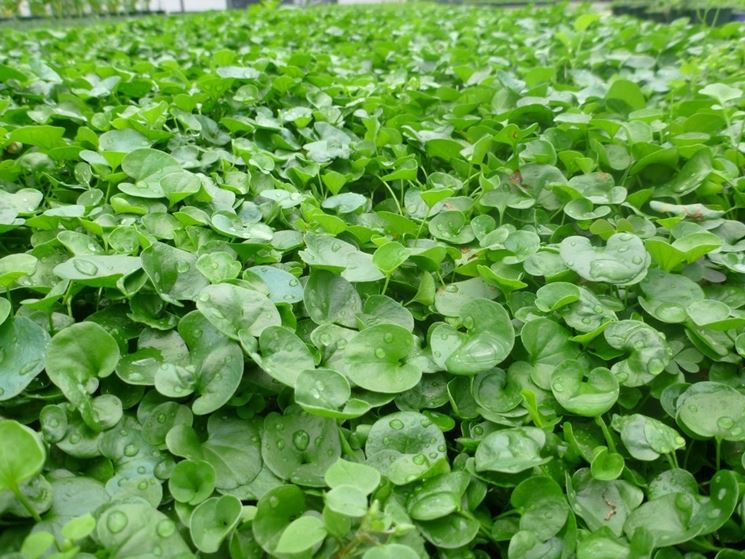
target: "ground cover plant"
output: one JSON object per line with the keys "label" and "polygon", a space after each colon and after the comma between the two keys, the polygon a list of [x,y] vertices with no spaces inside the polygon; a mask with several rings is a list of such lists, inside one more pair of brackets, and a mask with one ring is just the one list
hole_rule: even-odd
{"label": "ground cover plant", "polygon": [[745,44],[741,27],[664,26],[560,8],[512,12],[428,5],[411,6],[250,11],[58,29],[2,30],[0,57],[0,552],[7,558],[142,558],[231,557],[410,559],[418,557],[584,559],[744,557],[745,351]]}

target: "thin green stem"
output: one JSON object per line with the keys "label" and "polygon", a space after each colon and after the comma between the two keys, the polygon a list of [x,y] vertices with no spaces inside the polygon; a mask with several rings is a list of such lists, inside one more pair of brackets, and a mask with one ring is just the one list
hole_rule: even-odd
{"label": "thin green stem", "polygon": [[385,295],[390,281],[391,276],[390,275],[386,275],[384,283],[382,290],[381,295]]}
{"label": "thin green stem", "polygon": [[602,416],[597,416],[595,419],[595,423],[599,426],[604,436],[609,451],[615,453],[616,451],[616,447],[615,442]]}
{"label": "thin green stem", "polygon": [[16,498],[24,507],[30,514],[34,520],[38,523],[42,521],[41,517],[25,494],[14,484],[10,488],[12,492]]}
{"label": "thin green stem", "polygon": [[401,205],[398,200],[395,194],[389,184],[381,178],[378,179],[383,183],[383,184],[388,191],[391,197],[397,206],[398,212],[402,217],[403,215],[403,211]]}

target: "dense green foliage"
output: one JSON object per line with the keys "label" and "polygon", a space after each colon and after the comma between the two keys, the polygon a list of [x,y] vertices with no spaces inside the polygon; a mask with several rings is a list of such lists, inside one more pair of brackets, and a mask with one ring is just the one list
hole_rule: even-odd
{"label": "dense green foliage", "polygon": [[744,529],[745,357],[745,40],[736,24],[714,29],[648,23],[558,10],[512,12],[419,5],[385,8],[262,10],[57,30],[5,31],[0,40],[0,546],[3,558],[141,558],[232,557],[411,559],[421,557],[540,559],[737,559]]}

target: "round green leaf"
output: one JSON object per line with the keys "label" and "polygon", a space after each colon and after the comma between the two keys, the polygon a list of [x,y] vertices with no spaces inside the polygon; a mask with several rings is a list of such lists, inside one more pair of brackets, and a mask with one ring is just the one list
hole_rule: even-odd
{"label": "round green leaf", "polygon": [[362,309],[361,299],[354,286],[342,277],[324,270],[316,270],[311,273],[305,286],[303,298],[305,307],[311,319],[317,324],[322,324],[330,322],[349,327],[357,327],[356,316]]}
{"label": "round green leaf", "polygon": [[177,501],[195,505],[199,504],[212,494],[215,484],[215,474],[214,469],[207,461],[193,460],[185,460],[180,462],[174,467],[168,482],[169,491]]}
{"label": "round green leaf", "polygon": [[0,423],[0,439],[2,443],[0,447],[0,489],[5,490],[9,489],[15,491],[21,483],[26,481],[40,472],[46,460],[46,450],[37,433],[14,420],[2,419]]}
{"label": "round green leaf", "polygon": [[614,405],[619,395],[619,386],[616,378],[611,371],[600,366],[586,373],[582,364],[575,360],[568,360],[560,364],[555,370],[551,379],[551,391],[561,406],[568,411],[575,414],[590,417],[602,415]]}
{"label": "round green leaf", "polygon": [[183,300],[194,300],[201,290],[209,284],[208,280],[199,271],[196,267],[196,258],[192,253],[172,247],[164,243],[156,242],[142,252],[142,266],[155,289],[165,301],[176,304]]}
{"label": "round green leaf", "polygon": [[514,346],[514,330],[509,315],[501,305],[487,299],[477,298],[467,302],[460,311],[461,324],[466,330],[465,334],[446,324],[442,324],[433,329],[430,341],[434,361],[452,373],[470,375],[491,369],[507,357]]}
{"label": "round green leaf", "polygon": [[370,494],[377,488],[380,483],[381,477],[377,469],[362,463],[350,462],[340,458],[325,471],[324,478],[328,487],[335,488],[341,486],[352,486],[362,491],[364,495]]}
{"label": "round green leaf", "polygon": [[465,214],[459,211],[445,211],[439,213],[429,221],[428,226],[430,234],[434,237],[454,244],[467,244],[474,240],[475,236],[470,224],[468,222]]}
{"label": "round green leaf", "polygon": [[300,371],[295,383],[295,402],[308,412],[314,415],[329,417],[337,417],[340,410],[349,399],[351,395],[351,390],[348,380],[341,374],[331,369],[308,369]]}
{"label": "round green leaf", "polygon": [[691,385],[677,400],[677,420],[686,428],[700,437],[711,438],[717,438],[721,440],[740,441],[745,440],[745,396],[734,387],[716,382],[701,381]]}
{"label": "round green leaf", "polygon": [[286,527],[296,518],[300,517],[306,510],[305,498],[303,493],[296,485],[283,485],[269,490],[258,502],[256,513],[252,524],[254,536],[261,547],[269,554],[275,553],[277,545]]}
{"label": "round green leaf", "polygon": [[594,449],[590,470],[593,478],[597,480],[606,481],[610,481],[619,478],[622,473],[625,466],[625,461],[622,455],[615,452],[611,452],[606,446],[601,446]]}
{"label": "round green leaf", "polygon": [[630,233],[618,233],[609,238],[605,247],[593,247],[588,238],[575,236],[566,238],[561,242],[560,249],[561,258],[566,266],[588,281],[608,283],[618,285],[630,285],[635,284],[643,280],[651,263],[651,259],[644,246],[643,242],[636,236]]}
{"label": "round green leaf", "polygon": [[322,542],[325,538],[327,534],[323,521],[316,516],[306,515],[292,521],[282,533],[278,541],[274,552],[277,554],[296,554],[306,552]]}
{"label": "round green leaf", "polygon": [[613,348],[629,352],[629,356],[625,359],[614,364],[611,369],[621,385],[632,387],[647,384],[663,371],[672,358],[672,352],[665,339],[664,335],[650,326],[642,322],[634,320],[623,320],[611,324],[605,329],[604,334],[606,340]]}
{"label": "round green leaf", "polygon": [[199,550],[206,553],[214,553],[218,551],[222,542],[238,524],[243,509],[239,499],[231,495],[224,495],[220,497],[213,497],[208,499],[195,508],[191,516],[189,525],[192,541]]}
{"label": "round green leaf", "polygon": [[366,329],[356,335],[346,346],[343,353],[344,365],[344,372],[348,378],[358,386],[375,392],[396,394],[412,388],[419,382],[422,372],[418,366],[408,361],[414,351],[414,338],[408,331],[398,325],[388,324],[381,324]]}
{"label": "round green leaf", "polygon": [[421,477],[440,460],[446,457],[446,447],[443,433],[426,416],[415,412],[398,412],[384,417],[375,422],[370,431],[365,447],[368,464],[379,470],[381,474],[397,485],[407,484]]}
{"label": "round green leaf", "polygon": [[303,300],[303,287],[295,276],[280,268],[273,266],[255,266],[248,269],[247,272],[256,275],[266,284],[269,291],[269,298],[276,303],[284,302],[291,303],[295,303]]}
{"label": "round green leaf", "polygon": [[258,337],[265,328],[282,324],[279,313],[273,303],[264,295],[256,291],[235,285],[222,283],[208,286],[201,290],[196,302],[198,310],[220,331],[232,339],[239,340],[242,335]]}
{"label": "round green leaf", "polygon": [[168,154],[158,150],[147,148],[141,148],[130,152],[124,157],[121,163],[122,169],[125,173],[136,180],[142,180],[147,178],[166,169],[179,169],[182,167],[175,158]]}
{"label": "round green leaf", "polygon": [[684,322],[687,318],[686,308],[693,303],[704,299],[704,292],[700,286],[685,276],[666,272],[657,269],[649,270],[647,277],[641,282],[640,287],[645,296],[639,298],[639,302],[646,312],[658,320],[668,323],[677,323]]}
{"label": "round green leaf", "polygon": [[92,322],[81,322],[68,327],[57,333],[51,340],[48,347],[45,364],[46,372],[52,382],[57,385],[68,400],[82,410],[90,407],[90,396],[98,387],[99,379],[109,376],[117,366],[120,356],[119,346],[114,338],[101,326]]}
{"label": "round green leaf", "polygon": [[117,501],[104,508],[98,516],[94,538],[101,547],[110,550],[110,557],[120,559],[154,555],[167,559],[179,559],[192,553],[178,531],[175,522],[138,497],[125,502]]}
{"label": "round green leaf", "polygon": [[266,416],[264,422],[264,435],[261,442],[261,454],[265,464],[278,478],[290,480],[297,484],[315,487],[321,487],[325,485],[323,477],[327,468],[337,460],[342,452],[335,420],[312,416],[295,408],[285,415],[271,413]]}
{"label": "round green leaf", "polygon": [[517,473],[548,462],[550,458],[541,457],[541,452],[546,442],[545,431],[534,427],[517,427],[495,431],[489,434],[480,442],[475,454],[476,471],[491,471],[507,473]]}
{"label": "round green leaf", "polygon": [[8,400],[17,396],[31,383],[44,368],[44,360],[49,339],[49,334],[36,323],[27,318],[18,316],[0,323],[0,372],[0,401]]}
{"label": "round green leaf", "polygon": [[340,485],[333,488],[325,494],[324,499],[325,505],[334,512],[342,515],[354,518],[359,518],[363,516],[367,513],[367,499],[365,493],[355,486],[351,485]]}
{"label": "round green leaf", "polygon": [[294,387],[300,374],[304,370],[313,369],[316,363],[310,351],[303,341],[289,329],[279,326],[269,326],[262,330],[259,339],[260,354],[251,354],[256,363],[270,376],[286,385]]}
{"label": "round green leaf", "polygon": [[653,418],[639,414],[625,415],[614,415],[612,422],[612,427],[619,432],[625,447],[634,458],[645,461],[655,460],[662,454],[668,454],[685,447],[685,441],[676,430]]}

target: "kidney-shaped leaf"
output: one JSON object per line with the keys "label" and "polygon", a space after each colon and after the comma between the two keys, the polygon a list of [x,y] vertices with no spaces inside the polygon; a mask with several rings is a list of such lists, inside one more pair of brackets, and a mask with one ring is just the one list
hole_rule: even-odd
{"label": "kidney-shaped leaf", "polygon": [[0,402],[18,396],[44,368],[44,359],[50,335],[35,322],[27,318],[20,316],[0,323],[0,377]]}
{"label": "kidney-shaped leaf", "polygon": [[611,324],[605,329],[604,334],[606,340],[613,348],[630,352],[627,358],[614,364],[611,369],[621,384],[631,387],[647,384],[663,371],[672,358],[672,352],[665,339],[664,335],[650,326],[642,322],[634,320],[623,320]]}
{"label": "kidney-shaped leaf", "polygon": [[492,432],[480,442],[475,454],[475,462],[477,471],[491,471],[507,473],[517,473],[548,462],[550,458],[541,457],[541,452],[546,442],[546,436],[543,430],[533,427],[517,427]]}
{"label": "kidney-shaped leaf", "polygon": [[414,339],[411,333],[402,327],[394,324],[379,324],[363,330],[350,340],[344,350],[344,372],[351,381],[361,387],[375,392],[396,394],[410,389],[420,381],[422,370],[415,364],[406,361],[414,351]]}
{"label": "kidney-shaped leaf", "polygon": [[[81,410],[84,418],[94,417],[91,408],[90,394],[94,392],[98,386],[98,379],[109,376],[117,366],[120,356],[119,346],[114,338],[101,326],[93,322],[80,322],[61,330],[50,341],[46,355],[45,368],[50,380],[60,389],[67,399]],[[98,429],[97,425],[86,420],[90,427]]]}
{"label": "kidney-shaped leaf", "polygon": [[630,285],[635,284],[643,280],[651,263],[651,259],[639,237],[629,233],[616,233],[609,238],[605,247],[593,247],[588,238],[576,236],[568,237],[561,242],[560,249],[560,254],[564,264],[588,281],[608,283],[618,285]]}
{"label": "kidney-shaped leaf", "polygon": [[446,457],[445,439],[440,429],[425,416],[416,412],[398,412],[379,419],[371,428],[365,447],[368,464],[376,468],[394,484],[403,485],[414,481],[422,476],[439,460]]}
{"label": "kidney-shaped leaf", "polygon": [[213,497],[208,499],[195,508],[191,515],[189,527],[192,539],[197,548],[204,553],[214,553],[218,551],[221,543],[238,523],[242,510],[242,506],[239,499],[231,495],[224,495],[220,497]]}
{"label": "kidney-shaped leaf", "polygon": [[609,410],[615,403],[619,395],[619,385],[617,379],[611,371],[603,367],[597,367],[586,373],[582,364],[575,360],[567,360],[560,364],[555,370],[551,378],[551,389],[555,397],[561,406],[568,411],[575,414],[590,417],[601,415]]}
{"label": "kidney-shaped leaf", "polygon": [[40,472],[46,459],[46,450],[37,433],[14,420],[4,419],[0,421],[0,469],[0,490],[17,490],[19,485]]}
{"label": "kidney-shaped leaf", "polygon": [[453,374],[474,375],[492,368],[505,359],[513,348],[515,335],[511,320],[506,310],[498,303],[478,297],[465,303],[460,312],[461,323],[466,330],[465,334],[446,324],[441,324],[433,329],[430,342],[435,362]]}
{"label": "kidney-shaped leaf", "polygon": [[264,294],[240,286],[224,283],[208,286],[201,290],[196,302],[197,307],[216,328],[232,339],[239,340],[245,335],[257,337],[268,327],[281,324],[281,319],[276,307]]}

